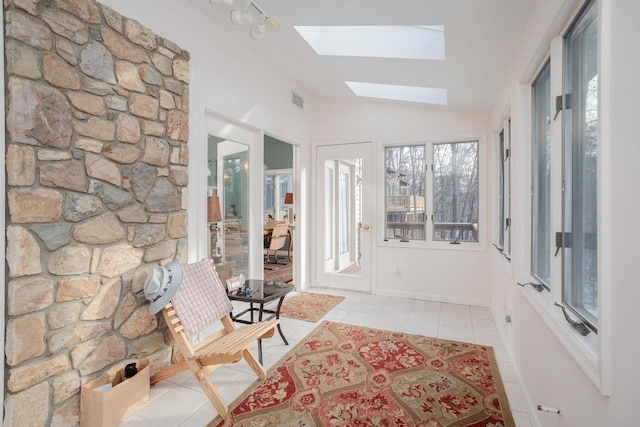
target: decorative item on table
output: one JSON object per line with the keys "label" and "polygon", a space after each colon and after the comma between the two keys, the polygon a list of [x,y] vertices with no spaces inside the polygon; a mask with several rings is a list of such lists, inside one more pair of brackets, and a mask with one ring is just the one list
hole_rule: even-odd
{"label": "decorative item on table", "polygon": [[228,292],[232,292],[238,289],[242,288],[243,284],[241,281],[240,276],[235,276],[226,280]]}

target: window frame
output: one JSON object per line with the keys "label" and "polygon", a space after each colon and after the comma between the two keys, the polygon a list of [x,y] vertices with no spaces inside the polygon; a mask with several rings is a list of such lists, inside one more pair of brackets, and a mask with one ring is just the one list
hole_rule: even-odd
{"label": "window frame", "polygon": [[[381,180],[384,184],[380,186],[381,190],[381,201],[379,205],[380,219],[380,227],[384,232],[380,234],[379,245],[388,247],[417,248],[433,248],[457,250],[483,250],[485,246],[486,232],[487,228],[485,220],[486,217],[484,195],[486,193],[485,182],[486,177],[482,174],[486,163],[485,152],[486,138],[484,134],[479,132],[474,132],[448,136],[442,139],[424,140],[415,140],[400,142],[384,142],[380,144],[380,166]],[[453,244],[447,240],[433,240],[433,212],[432,201],[434,197],[433,180],[433,172],[431,168],[433,164],[433,146],[437,144],[458,143],[461,142],[475,142],[477,146],[478,207],[477,236],[477,241],[460,241],[461,244]],[[387,178],[386,149],[407,146],[420,145],[425,147],[426,170],[425,175],[425,240],[395,239],[386,237],[387,223],[386,195],[387,191]]]}
{"label": "window frame", "polygon": [[552,127],[553,121],[551,117],[553,113],[551,109],[551,61],[548,57],[539,72],[536,75],[531,86],[531,112],[530,119],[532,123],[531,128],[531,149],[530,153],[531,157],[531,197],[530,201],[531,211],[530,244],[530,274],[549,291],[551,288],[551,259],[549,259],[549,276],[546,280],[538,275],[538,269],[534,268],[535,260],[534,255],[538,248],[534,246],[537,241],[534,236],[537,230],[536,211],[535,203],[537,198],[545,196],[538,191],[538,185],[539,171],[537,174],[539,163],[535,161],[540,150],[536,150],[540,141],[538,132],[539,128],[536,124],[536,91],[534,87],[540,81],[541,77],[548,72],[547,99],[549,116],[542,119],[544,121],[548,121],[547,125],[549,134],[548,147],[550,159],[548,174],[549,187],[547,196],[548,218],[547,219],[549,228],[547,237],[549,246],[542,249],[547,249],[546,255],[550,257],[551,251],[551,238],[553,227],[553,221],[551,207],[552,190],[551,186],[552,164]]}
{"label": "window frame", "polygon": [[[579,320],[583,322],[596,334],[598,330],[598,317],[597,313],[599,284],[597,269],[601,268],[596,261],[595,285],[596,297],[596,315],[587,312],[587,308],[577,306],[573,296],[574,292],[582,294],[588,292],[587,285],[583,282],[581,287],[577,286],[573,278],[576,274],[581,279],[584,275],[584,270],[576,271],[574,253],[586,251],[584,247],[577,251],[577,238],[576,228],[582,230],[585,216],[583,209],[575,209],[578,213],[574,213],[575,194],[585,186],[585,175],[580,176],[579,182],[575,183],[576,166],[583,158],[575,160],[578,150],[584,148],[587,138],[584,134],[588,126],[586,122],[582,125],[572,123],[579,114],[575,114],[578,104],[585,103],[583,112],[587,115],[587,102],[570,91],[575,88],[576,68],[567,69],[566,65],[570,62],[569,38],[579,31],[581,37],[585,36],[584,30],[595,22],[596,30],[596,63],[595,70],[596,90],[596,126],[595,185],[592,189],[595,193],[595,202],[591,213],[596,216],[595,231],[591,232],[596,242],[596,260],[598,259],[598,251],[597,236],[599,227],[598,214],[598,200],[600,200],[598,188],[598,160],[600,148],[598,103],[600,98],[600,91],[597,83],[599,78],[599,56],[598,40],[599,36],[597,0],[589,0],[579,14],[564,38],[563,55],[563,92],[564,106],[562,118],[563,125],[562,142],[563,151],[562,162],[563,174],[562,225],[560,231],[563,235],[562,262],[562,302]],[[583,246],[588,245],[587,231],[581,234]],[[566,101],[570,93],[571,101]],[[587,93],[588,82],[584,87]],[[576,145],[576,138],[580,139]],[[568,240],[572,242],[569,247]],[[584,53],[584,48],[579,51]],[[579,59],[583,60],[584,54]],[[571,238],[567,238],[570,232]]]}
{"label": "window frame", "polygon": [[497,190],[499,198],[498,203],[498,216],[495,223],[497,232],[495,247],[505,258],[509,262],[511,261],[512,239],[512,230],[513,226],[512,222],[511,199],[511,185],[512,179],[511,174],[512,146],[511,142],[512,138],[511,116],[508,114],[501,123],[501,126],[496,135],[498,142],[497,156],[498,170],[498,186]]}
{"label": "window frame", "polygon": [[[551,288],[528,286],[539,282],[530,272],[518,277],[518,285],[521,281],[530,281],[517,289],[531,305],[540,318],[603,396],[609,396],[611,392],[611,355],[605,344],[610,340],[608,333],[609,305],[603,302],[602,295],[608,293],[607,288],[602,288],[602,270],[606,269],[601,251],[598,255],[598,302],[600,315],[598,333],[591,332],[587,336],[583,336],[567,322],[562,310],[554,304],[562,300],[562,262],[559,256],[554,256],[555,249],[553,238],[551,244]],[[550,101],[551,119],[551,232],[561,230],[563,196],[560,191],[562,182],[563,148],[562,144],[563,130],[562,122],[565,111],[556,111],[556,97],[564,94],[564,40],[587,8],[592,6],[596,8],[598,26],[597,35],[599,39],[604,37],[601,29],[604,17],[600,0],[582,0],[577,4],[565,6],[565,15],[568,21],[554,23],[546,42],[540,45],[536,55],[540,65],[527,71],[523,81],[529,82],[519,86],[520,96],[530,101],[526,107],[529,111],[529,126],[532,122],[532,84],[548,60],[551,64],[551,97]],[[598,200],[597,210],[599,215],[602,209],[601,184],[606,177],[598,175],[596,185]],[[601,72],[601,52],[598,52],[598,98],[602,97]],[[521,191],[530,191],[531,173],[522,186],[518,186]],[[581,320],[569,310],[568,315],[575,320]],[[603,225],[600,221],[598,228],[599,234]],[[532,201],[529,197],[529,207],[533,209]],[[598,142],[602,131],[598,129]],[[524,154],[531,157],[531,150]],[[600,171],[600,157],[597,165]],[[532,222],[532,216],[528,216],[528,220]],[[528,247],[527,252],[531,250],[530,243]],[[532,259],[529,253],[529,264]]]}

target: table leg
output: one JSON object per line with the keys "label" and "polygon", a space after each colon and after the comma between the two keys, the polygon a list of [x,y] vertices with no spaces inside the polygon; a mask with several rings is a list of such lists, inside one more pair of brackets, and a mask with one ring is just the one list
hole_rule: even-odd
{"label": "table leg", "polygon": [[[263,362],[262,347],[262,340],[258,338],[258,352],[260,364],[264,363]],[[262,323],[264,304],[260,302],[259,309],[259,317],[258,321]],[[253,317],[253,309],[252,311],[252,315]],[[252,322],[253,322],[253,318],[252,317]]]}
{"label": "table leg", "polygon": [[[276,313],[276,319],[280,319],[280,312],[282,304],[284,300],[285,296],[282,296],[279,301],[277,306]],[[285,345],[289,345],[288,341],[286,339],[282,331],[280,323],[278,323],[277,326],[278,331]]]}
{"label": "table leg", "polygon": [[289,237],[288,254],[288,258],[290,262],[292,261],[292,257],[291,253],[292,249],[292,245],[293,235],[291,229],[288,230]]}

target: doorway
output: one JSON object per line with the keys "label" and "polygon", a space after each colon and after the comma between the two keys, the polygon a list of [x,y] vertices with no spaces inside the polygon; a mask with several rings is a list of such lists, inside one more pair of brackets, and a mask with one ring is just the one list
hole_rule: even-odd
{"label": "doorway", "polygon": [[372,253],[373,233],[374,191],[375,187],[372,174],[373,150],[372,143],[346,144],[322,146],[317,146],[316,181],[317,194],[316,201],[317,211],[316,234],[316,273],[315,282],[317,286],[367,292],[372,292]]}
{"label": "doorway", "polygon": [[[264,280],[287,283],[294,282],[294,261],[297,257],[293,249],[296,225],[295,207],[297,202],[294,189],[295,178],[294,167],[294,154],[295,150],[293,145],[265,134],[264,138],[263,179],[263,228],[264,264]],[[283,239],[274,235],[274,231],[285,229],[276,225],[286,223],[286,235]]]}

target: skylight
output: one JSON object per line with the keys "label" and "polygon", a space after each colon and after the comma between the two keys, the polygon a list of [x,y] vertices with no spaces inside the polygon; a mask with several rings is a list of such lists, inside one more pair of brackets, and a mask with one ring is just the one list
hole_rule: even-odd
{"label": "skylight", "polygon": [[357,96],[375,98],[422,103],[442,105],[447,105],[447,93],[446,89],[422,87],[384,84],[367,83],[359,82],[345,82]]}
{"label": "skylight", "polygon": [[298,26],[294,27],[310,46],[320,55],[368,57],[411,59],[445,60],[444,25],[435,25],[433,26]]}

